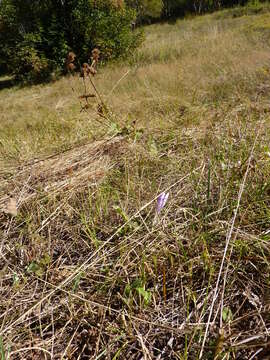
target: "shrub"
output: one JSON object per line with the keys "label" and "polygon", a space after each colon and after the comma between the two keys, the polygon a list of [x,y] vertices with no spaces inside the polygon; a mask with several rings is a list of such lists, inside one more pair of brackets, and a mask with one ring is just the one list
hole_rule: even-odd
{"label": "shrub", "polygon": [[137,15],[137,21],[139,22],[143,22],[148,21],[152,19],[160,18],[162,14],[163,8],[163,1],[161,0],[126,0],[127,5],[134,9],[136,9]]}
{"label": "shrub", "polygon": [[74,51],[77,55],[79,63],[87,62],[91,49],[97,47],[101,49],[103,56],[103,60],[120,57],[133,50],[140,43],[140,35],[132,30],[131,24],[135,19],[135,11],[125,6],[124,2],[120,0],[46,0],[42,1],[36,0],[1,0],[0,5],[0,40],[1,44],[0,55],[2,68],[6,68],[18,78],[23,78],[29,80],[44,80],[54,69],[64,69],[65,59],[68,51]]}
{"label": "shrub", "polygon": [[134,11],[129,8],[125,7],[124,2],[116,1],[101,0],[97,2],[86,0],[79,0],[72,13],[72,20],[73,48],[76,54],[80,54],[83,58],[89,57],[89,49],[98,47],[105,58],[116,58],[125,55],[136,47],[139,39],[132,31],[131,25],[134,20],[136,15]]}

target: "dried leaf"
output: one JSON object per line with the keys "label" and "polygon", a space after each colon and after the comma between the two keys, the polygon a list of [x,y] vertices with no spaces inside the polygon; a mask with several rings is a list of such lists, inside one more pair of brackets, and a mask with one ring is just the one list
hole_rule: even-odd
{"label": "dried leaf", "polygon": [[4,211],[6,214],[13,216],[17,216],[18,213],[17,208],[17,203],[15,198],[11,197],[10,197],[7,203],[6,208]]}

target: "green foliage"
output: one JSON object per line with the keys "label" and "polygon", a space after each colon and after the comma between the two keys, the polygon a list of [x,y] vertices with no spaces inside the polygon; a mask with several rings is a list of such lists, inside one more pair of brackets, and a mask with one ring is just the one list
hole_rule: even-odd
{"label": "green foliage", "polygon": [[67,51],[75,51],[79,64],[88,60],[92,49],[97,46],[101,51],[103,60],[115,59],[132,51],[140,43],[140,35],[132,30],[131,24],[136,16],[135,11],[127,7],[122,1],[102,0],[98,1],[90,0],[48,0],[44,1],[34,0],[3,0],[0,4],[0,40],[1,44],[0,55],[0,65],[3,72],[7,71],[14,74],[18,78],[23,78],[29,80],[42,80],[50,75],[53,70],[64,68]]}
{"label": "green foliage", "polygon": [[18,78],[23,78],[27,80],[33,80],[38,81],[48,77],[53,67],[53,61],[46,58],[44,54],[38,52],[36,45],[40,42],[40,38],[39,34],[26,34],[23,41],[15,46],[16,55],[12,54],[12,58],[10,62]]}
{"label": "green foliage", "polygon": [[133,8],[136,9],[137,15],[137,19],[139,22],[152,19],[159,18],[161,17],[163,9],[163,1],[161,0],[135,0],[137,1],[131,0],[127,0],[126,2],[128,6]]}
{"label": "green foliage", "polygon": [[145,290],[145,284],[143,279],[139,278],[135,280],[134,281],[130,286],[128,283],[125,287],[124,292],[124,297],[127,304],[130,304],[132,300],[136,293],[143,301],[144,306],[145,305],[149,305],[151,301],[152,294],[150,290]]}
{"label": "green foliage", "polygon": [[46,255],[38,261],[32,261],[28,266],[26,270],[30,275],[31,273],[39,277],[42,277],[47,268],[51,261],[51,259],[49,255],[48,254],[44,254]]}
{"label": "green foliage", "polygon": [[183,15],[186,13],[195,13],[200,14],[206,12],[217,10],[223,7],[228,7],[238,5],[244,5],[248,0],[163,0],[164,4],[164,13],[166,17],[173,16]]}
{"label": "green foliage", "polygon": [[71,21],[73,41],[73,48],[77,54],[82,54],[86,59],[89,54],[89,50],[95,47],[98,47],[105,58],[117,58],[122,55],[125,55],[133,49],[138,43],[138,39],[134,33],[132,33],[131,24],[135,17],[135,12],[132,10],[122,5],[117,6],[107,0],[98,1],[98,6],[94,0],[77,0],[71,15],[72,21]]}
{"label": "green foliage", "polygon": [[1,335],[0,338],[0,358],[1,360],[5,360],[6,359],[5,354],[3,342],[3,339]]}
{"label": "green foliage", "polygon": [[162,12],[163,8],[163,2],[160,0],[145,0],[144,3],[144,11],[145,15],[151,17],[155,18],[159,17]]}
{"label": "green foliage", "polygon": [[72,287],[72,292],[75,293],[77,292],[81,279],[84,275],[84,274],[85,273],[81,272],[75,277],[73,286]]}
{"label": "green foliage", "polygon": [[232,320],[233,319],[233,315],[231,309],[227,307],[224,307],[222,311],[222,318],[224,322],[228,322]]}
{"label": "green foliage", "polygon": [[[168,18],[173,17],[182,16],[188,13],[194,13],[199,14],[216,10],[220,9],[224,7],[229,7],[247,4],[248,0],[134,0],[126,0],[126,4],[130,7],[134,8],[137,12],[137,20],[139,23],[160,18]],[[251,0],[248,2],[251,2],[257,6],[261,2],[258,0]]]}

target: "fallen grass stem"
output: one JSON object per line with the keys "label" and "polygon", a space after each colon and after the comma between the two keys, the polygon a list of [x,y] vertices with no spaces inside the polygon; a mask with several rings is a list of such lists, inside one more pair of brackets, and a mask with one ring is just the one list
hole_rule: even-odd
{"label": "fallen grass stem", "polygon": [[[11,329],[12,327],[18,324],[36,308],[40,306],[43,302],[52,296],[57,290],[61,290],[63,286],[68,285],[81,271],[85,271],[92,265],[88,263],[93,259],[94,255],[95,256],[118,234],[120,233],[123,228],[135,218],[139,215],[139,213],[145,209],[149,206],[155,201],[156,201],[160,194],[140,208],[134,215],[130,217],[128,221],[127,221],[116,230],[104,243],[84,262],[67,278],[63,281],[46,295],[38,301],[35,305],[30,308],[16,320],[11,324],[4,329],[0,331],[0,335]],[[180,179],[166,189],[166,193],[167,192],[174,187],[186,179],[192,174],[199,170],[201,166],[198,167],[191,172]]]}
{"label": "fallen grass stem", "polygon": [[[233,232],[234,226],[237,216],[245,186],[247,178],[250,168],[257,140],[260,133],[260,127],[256,131],[256,136],[251,149],[246,170],[240,187],[237,200],[237,204],[234,210],[234,215],[232,219],[230,227],[226,237],[226,241],[223,253],[223,255],[218,275],[216,282],[213,298],[210,308],[208,319],[205,331],[201,348],[199,356],[199,359],[202,359],[204,348],[206,342],[211,321],[213,311],[214,307],[217,297],[219,285],[226,257],[230,242]],[[223,303],[223,299],[225,290],[226,282],[226,277],[224,277],[224,281],[222,289],[222,301],[221,306]],[[222,305],[220,311],[222,315],[222,307]]]}

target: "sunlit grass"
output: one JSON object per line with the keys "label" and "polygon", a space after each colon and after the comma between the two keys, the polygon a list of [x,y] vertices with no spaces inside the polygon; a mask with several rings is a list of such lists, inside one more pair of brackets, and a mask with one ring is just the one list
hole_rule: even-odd
{"label": "sunlit grass", "polygon": [[[266,21],[268,5],[260,10],[238,8],[204,16],[177,21],[173,24],[157,24],[146,27],[146,39],[140,50],[128,61],[100,68],[94,81],[109,109],[109,125],[97,114],[95,105],[86,113],[82,112],[78,97],[84,90],[80,77],[65,77],[53,83],[22,88],[12,87],[0,91],[0,163],[0,209],[1,255],[3,259],[1,270],[1,309],[0,352],[10,352],[13,359],[37,357],[44,353],[48,358],[59,359],[65,352],[70,359],[89,358],[128,359],[147,358],[197,359],[202,349],[204,359],[250,358],[263,347],[270,326],[268,312],[269,303],[270,153],[269,99],[270,95],[269,36]],[[16,199],[19,214],[13,218],[6,207],[11,196]],[[204,348],[203,341],[211,304],[214,304],[210,327]],[[164,192],[169,195],[162,209],[157,208],[158,195]],[[228,247],[219,282],[218,276],[227,241]]]}

